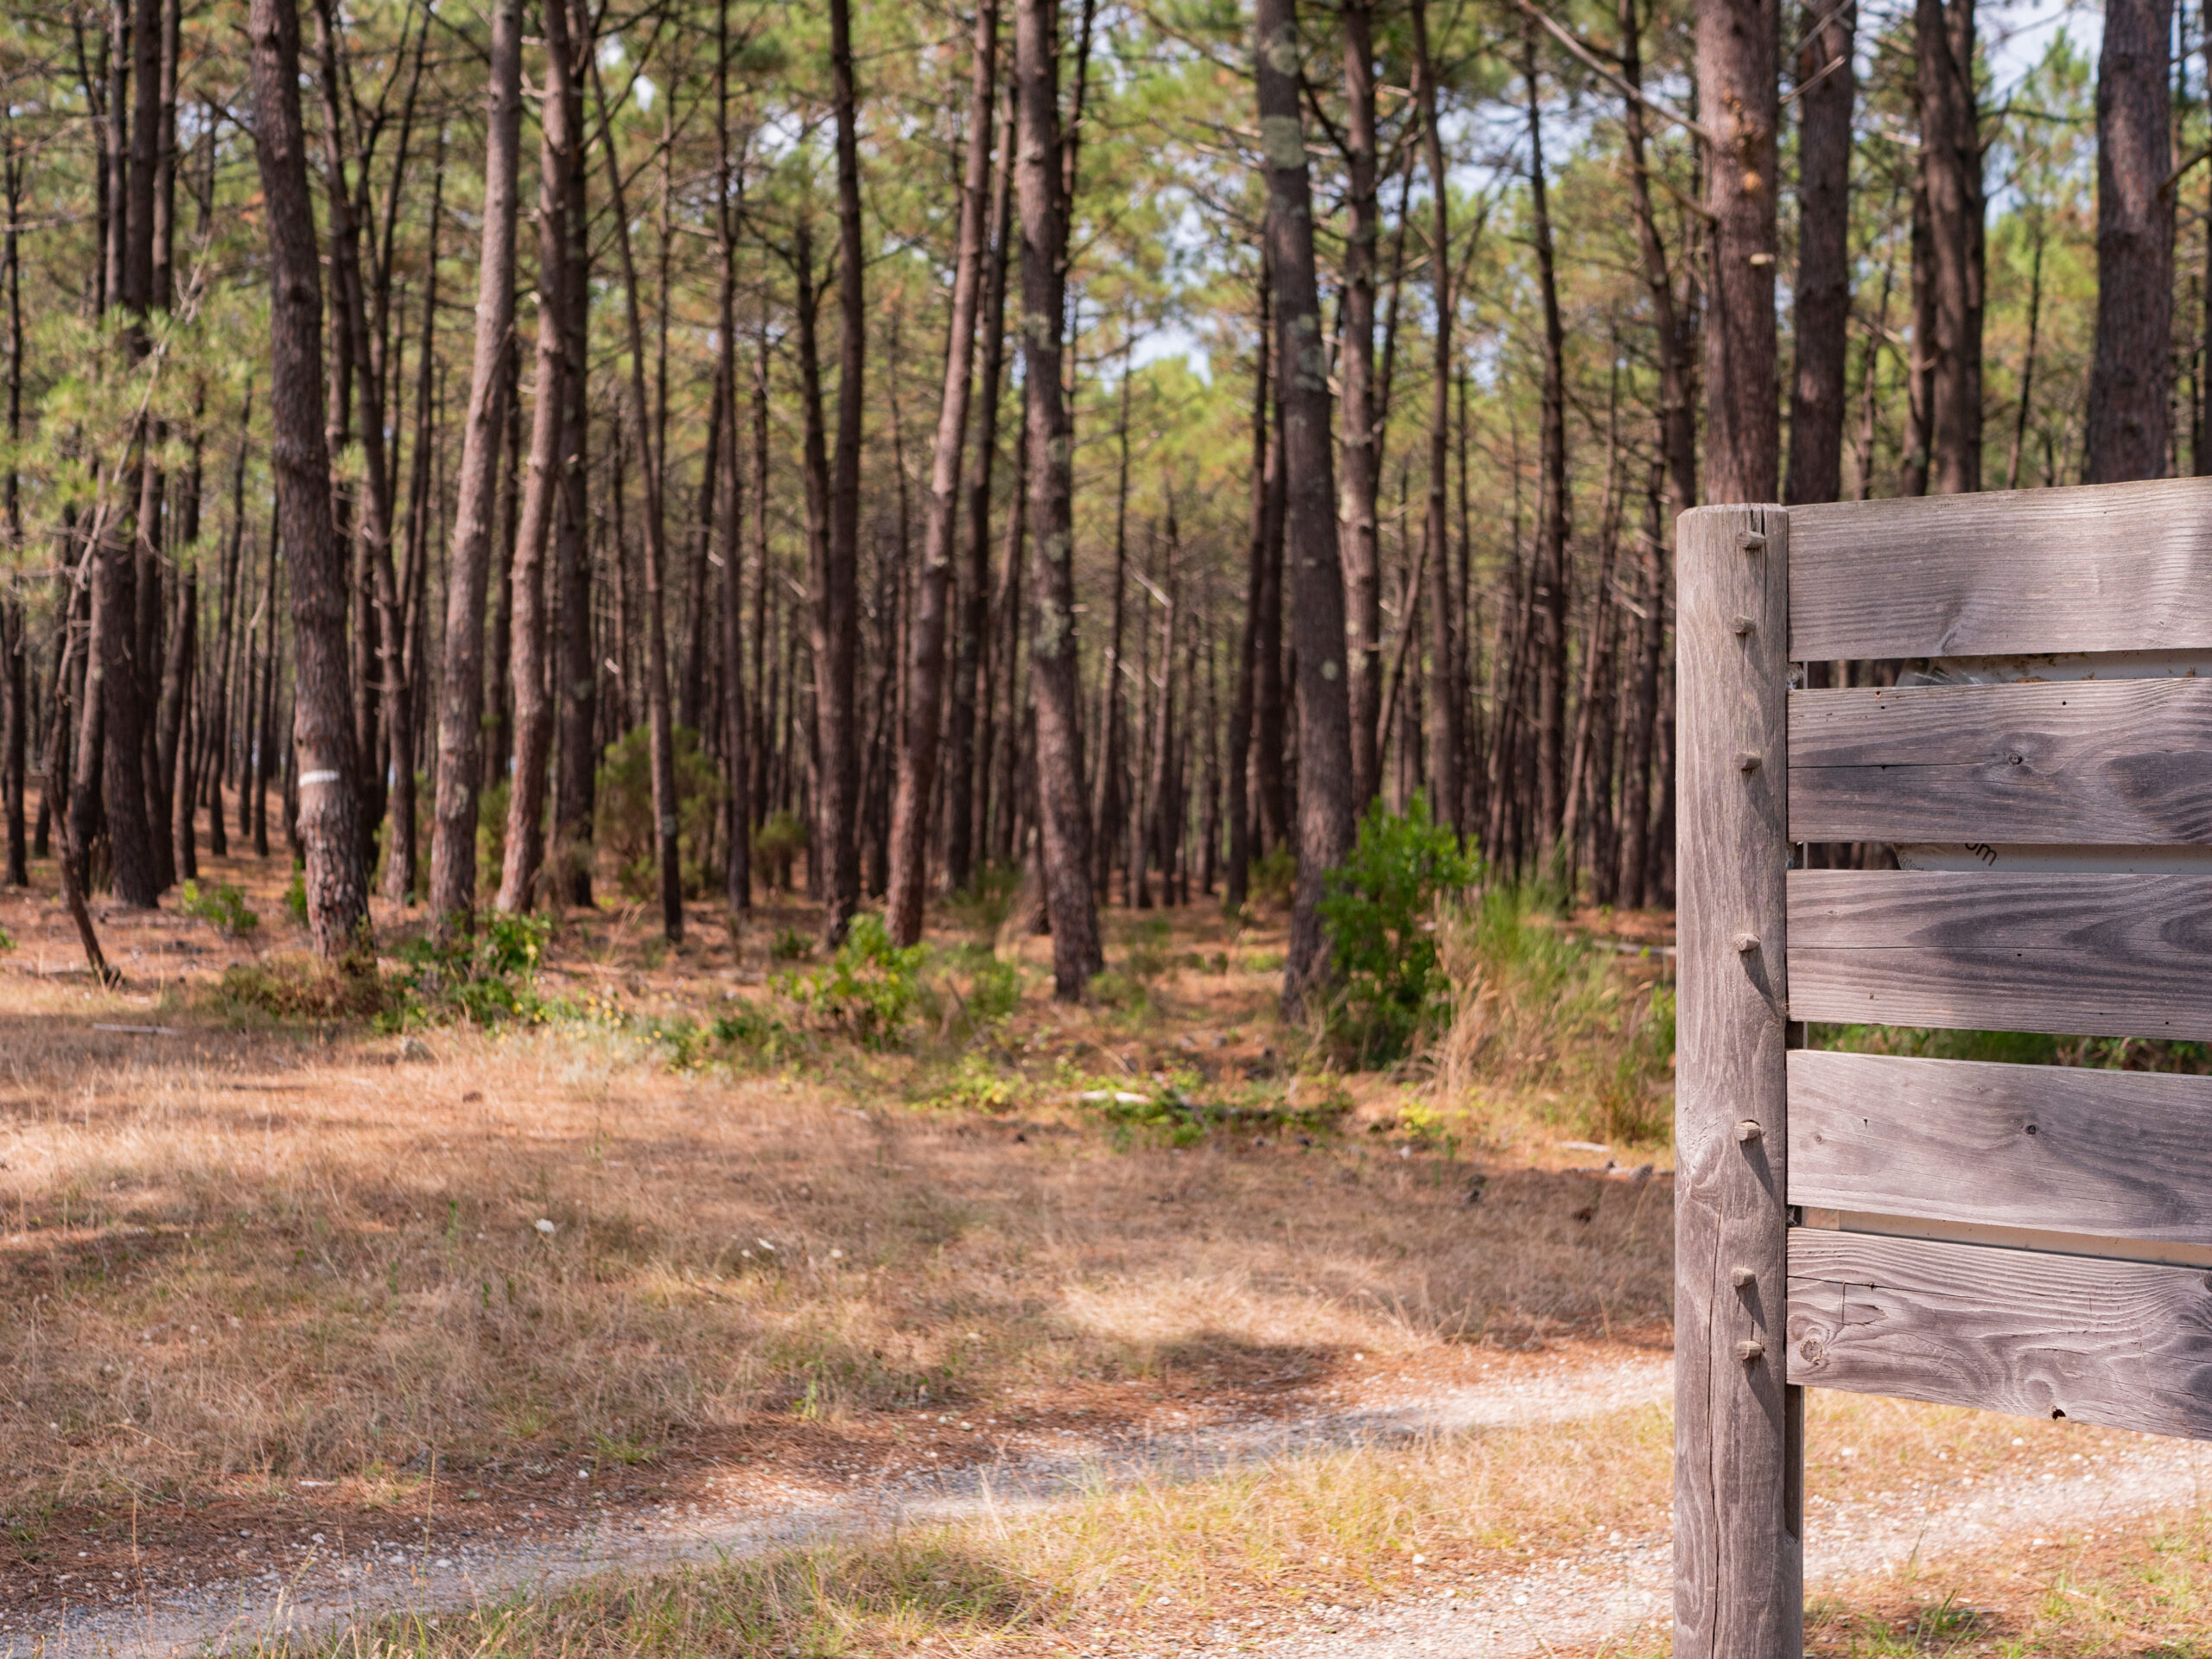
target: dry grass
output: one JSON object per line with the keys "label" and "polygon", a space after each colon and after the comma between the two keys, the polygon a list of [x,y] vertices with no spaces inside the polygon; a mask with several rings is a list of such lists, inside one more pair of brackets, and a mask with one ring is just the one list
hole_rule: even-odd
{"label": "dry grass", "polygon": [[[711,925],[679,953],[657,952],[635,912],[570,924],[556,943],[549,987],[639,1016],[531,1030],[431,1032],[423,1061],[354,1023],[238,1029],[206,994],[213,974],[252,953],[175,915],[107,918],[111,949],[133,976],[124,995],[20,971],[0,981],[0,1303],[18,1337],[0,1356],[0,1482],[10,1510],[285,1475],[333,1479],[582,1448],[658,1446],[776,1412],[833,1421],[929,1398],[990,1399],[1082,1379],[1190,1372],[1325,1375],[1351,1351],[1401,1355],[1552,1334],[1654,1327],[1669,1298],[1665,1191],[1533,1172],[1500,1174],[1467,1205],[1468,1166],[1433,1145],[1361,1132],[1318,1141],[1220,1135],[1183,1151],[1102,1127],[1067,1103],[1084,1076],[1148,1077],[1164,1066],[1286,1071],[1294,1038],[1271,1023],[1270,933],[1187,913],[1165,950],[1144,918],[1120,928],[1150,991],[1143,1009],[1056,1010],[1034,984],[1002,1041],[1020,1068],[1014,1114],[996,1119],[910,1106],[941,1061],[836,1055],[834,1080],[670,1071],[656,1016],[706,1018],[760,973],[766,925],[741,950]],[[66,925],[49,899],[0,900],[21,967],[67,961]],[[275,870],[235,860],[274,950],[287,946]],[[1365,1083],[1368,1120],[1393,1120],[1400,1093]]]}

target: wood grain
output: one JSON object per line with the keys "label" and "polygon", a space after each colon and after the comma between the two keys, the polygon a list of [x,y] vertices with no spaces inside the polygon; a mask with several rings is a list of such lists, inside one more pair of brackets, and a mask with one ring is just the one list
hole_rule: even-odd
{"label": "wood grain", "polygon": [[1789,746],[1790,833],[1794,840],[2149,846],[2212,843],[2212,680],[2177,678],[1810,690],[1790,694]]}
{"label": "wood grain", "polygon": [[[1785,929],[1787,518],[1778,508],[1697,509],[1679,520],[1679,1015],[1677,1046],[1675,1598],[1675,1654],[1681,1659],[1794,1659],[1802,1652],[1802,1395],[1786,1386],[1779,1356],[1786,1300]],[[1748,1118],[1764,1126],[1757,1139],[1738,1140],[1737,1125]],[[1745,771],[1737,758],[1748,752],[1769,762]],[[1743,1343],[1758,1344],[1758,1357],[1738,1357]]]}
{"label": "wood grain", "polygon": [[2212,1077],[1942,1060],[1806,1051],[1789,1055],[1789,1197],[1792,1205],[2146,1241],[2212,1242]]}
{"label": "wood grain", "polygon": [[1790,1015],[1806,1020],[2196,1039],[2212,1039],[2212,876],[2164,874],[1798,871],[1789,875]]}
{"label": "wood grain", "polygon": [[2170,1435],[2212,1438],[2212,1277],[2201,1270],[1799,1228],[1789,1236],[1789,1377],[1793,1382],[2046,1417],[2056,1416]]}
{"label": "wood grain", "polygon": [[1813,505],[1792,509],[1789,653],[1794,661],[2212,647],[2212,480],[2186,479],[2069,488]]}

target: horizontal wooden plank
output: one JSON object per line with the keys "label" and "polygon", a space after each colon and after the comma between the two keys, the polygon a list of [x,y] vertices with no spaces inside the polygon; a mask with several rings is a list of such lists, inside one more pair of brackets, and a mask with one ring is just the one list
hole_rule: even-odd
{"label": "horizontal wooden plank", "polygon": [[1821,505],[1789,510],[1789,658],[1795,661],[2212,647],[2212,480],[2187,479],[2057,489]]}
{"label": "horizontal wooden plank", "polygon": [[2212,843],[2212,679],[2177,678],[1803,690],[1789,696],[1788,804],[1792,840],[2154,846]]}
{"label": "horizontal wooden plank", "polygon": [[1788,1056],[1789,1201],[1794,1205],[2122,1239],[2212,1243],[2212,1077],[1929,1059],[1798,1050]]}
{"label": "horizontal wooden plank", "polygon": [[2212,1277],[2201,1270],[1799,1228],[1790,1233],[1787,1368],[1789,1382],[2048,1417],[2057,1416],[2171,1435],[2212,1439]]}
{"label": "horizontal wooden plank", "polygon": [[1789,874],[1786,933],[1790,1017],[1802,1020],[2196,1039],[2212,1039],[2212,877],[2193,875],[1807,871]]}

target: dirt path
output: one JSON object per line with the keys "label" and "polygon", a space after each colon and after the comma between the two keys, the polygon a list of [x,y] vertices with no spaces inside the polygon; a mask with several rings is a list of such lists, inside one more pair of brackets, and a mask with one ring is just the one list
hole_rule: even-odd
{"label": "dirt path", "polygon": [[[753,1483],[741,1497],[607,1519],[549,1541],[507,1543],[478,1538],[408,1549],[387,1543],[345,1554],[312,1548],[292,1567],[35,1624],[10,1618],[0,1630],[0,1659],[152,1659],[330,1630],[382,1612],[463,1608],[481,1600],[551,1591],[608,1570],[648,1571],[909,1523],[1038,1506],[1097,1483],[1204,1476],[1313,1448],[1396,1441],[1432,1433],[1570,1421],[1667,1397],[1670,1368],[1661,1359],[1614,1357],[1595,1364],[1520,1370],[1487,1384],[1427,1391],[1377,1385],[1349,1402],[1318,1403],[1269,1419],[1165,1431],[1155,1426],[1089,1437],[1057,1433],[1003,1443],[996,1458],[939,1474],[908,1474],[872,1491],[838,1492],[804,1483]],[[1491,1576],[1451,1592],[1369,1605],[1303,1607],[1262,1628],[1218,1626],[1206,1644],[1290,1659],[1399,1659],[1399,1656],[1515,1656],[1586,1651],[1662,1630],[1669,1611],[1669,1540],[1662,1535],[1551,1558],[1523,1573]],[[2072,1475],[1993,1478],[1966,1492],[1932,1486],[1891,1499],[1828,1507],[1809,1517],[1806,1580],[1814,1589],[1919,1557],[1948,1555],[2013,1538],[2201,1503],[2212,1486],[2212,1448],[2146,1439]],[[1157,1649],[1127,1630],[1094,1649],[1120,1658],[1184,1651],[1187,1634]]]}

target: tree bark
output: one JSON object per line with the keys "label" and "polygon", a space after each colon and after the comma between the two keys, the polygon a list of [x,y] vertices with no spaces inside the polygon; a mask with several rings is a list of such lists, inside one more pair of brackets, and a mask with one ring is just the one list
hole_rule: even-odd
{"label": "tree bark", "polygon": [[993,108],[995,92],[998,18],[995,0],[979,0],[974,29],[969,134],[957,235],[948,348],[934,451],[919,584],[913,615],[907,702],[892,819],[887,920],[896,944],[910,946],[920,938],[926,869],[929,811],[935,788],[945,666],[945,643],[963,456],[966,437],[979,287],[983,262]]}
{"label": "tree bark", "polygon": [[595,57],[588,58],[594,91],[624,290],[629,364],[628,385],[634,451],[645,499],[645,693],[651,757],[652,795],[664,937],[672,944],[682,942],[683,928],[679,827],[663,590],[666,557],[661,462],[654,444],[654,425],[646,392],[644,327],[620,160]]}
{"label": "tree bark", "polygon": [[520,120],[520,0],[499,0],[493,16],[480,281],[471,378],[449,567],[440,694],[430,898],[434,925],[444,935],[471,931],[475,899],[480,729],[484,700],[484,626],[491,548],[509,383],[505,369],[513,329],[517,187]]}
{"label": "tree bark", "polygon": [[1058,35],[1052,0],[1016,0],[1016,69],[1019,83],[1018,188],[1022,234],[1021,276],[1028,487],[1034,558],[1036,619],[1031,652],[1031,680],[1036,734],[1034,771],[1047,912],[1052,934],[1056,998],[1076,1001],[1103,964],[1091,878],[1082,745],[1071,545],[1072,524],[1071,423],[1064,392],[1063,338],[1071,188],[1061,168]]}
{"label": "tree bark", "polygon": [[[1268,552],[1268,512],[1270,493],[1266,466],[1271,446],[1270,356],[1273,349],[1271,286],[1263,245],[1255,289],[1256,308],[1249,478],[1250,500],[1244,624],[1239,632],[1239,655],[1228,724],[1225,761],[1228,850],[1224,877],[1224,907],[1233,914],[1240,912],[1248,899],[1252,827],[1249,789],[1258,634]],[[1387,742],[1387,728],[1378,741]]]}
{"label": "tree bark", "polygon": [[857,97],[849,0],[830,0],[839,238],[837,279],[841,328],[837,416],[823,561],[814,572],[816,719],[819,754],[816,855],[823,859],[824,938],[832,947],[841,943],[860,901],[859,817],[860,760],[855,701],[858,660],[858,550],[866,330],[864,263],[856,129]]}
{"label": "tree bark", "polygon": [[[1932,332],[1928,346],[1915,344],[1931,359],[1928,419],[1930,486],[1937,493],[1972,493],[1981,489],[1985,209],[1982,149],[1973,73],[1975,39],[1974,0],[1916,0],[1916,16],[1923,171],[1930,260],[1927,286]],[[2168,348],[2162,333],[2158,351],[2162,362]],[[2164,465],[2162,435],[2158,466]]]}
{"label": "tree bark", "polygon": [[560,511],[570,376],[580,370],[568,357],[566,321],[569,308],[571,230],[567,214],[570,171],[577,166],[581,135],[574,127],[574,64],[563,0],[551,0],[543,9],[545,78],[541,105],[541,149],[538,202],[538,306],[534,395],[528,473],[515,543],[510,673],[515,737],[499,908],[510,912],[526,911],[535,902],[541,868],[547,768],[553,738],[554,710],[549,694],[546,559],[553,523]]}
{"label": "tree bark", "polygon": [[1778,486],[1779,412],[1776,394],[1777,352],[1774,305],[1779,118],[1775,8],[1761,0],[1697,0],[1695,69],[1701,111],[1709,130],[1707,194],[1711,233],[1711,312],[1705,331],[1705,378],[1707,403],[1707,499],[1716,503],[1771,501]]}
{"label": "tree bark", "polygon": [[1344,138],[1347,231],[1343,264],[1340,377],[1343,389],[1340,537],[1345,569],[1354,802],[1362,810],[1380,788],[1378,727],[1382,699],[1379,540],[1376,503],[1380,478],[1380,450],[1375,379],[1376,270],[1380,221],[1372,0],[1344,0],[1342,16],[1345,103]]}
{"label": "tree bark", "polygon": [[[1464,832],[1465,800],[1460,778],[1465,744],[1459,672],[1458,610],[1452,591],[1447,512],[1452,295],[1450,250],[1449,181],[1443,158],[1434,62],[1428,41],[1426,0],[1413,0],[1409,11],[1414,53],[1414,72],[1426,164],[1432,187],[1430,254],[1435,316],[1423,535],[1430,550],[1430,713],[1435,723],[1432,745],[1435,820]],[[1556,337],[1557,315],[1536,110],[1532,38],[1529,77],[1531,134],[1535,160],[1532,173],[1540,270],[1545,286],[1547,361]]]}
{"label": "tree bark", "polygon": [[[553,666],[557,702],[556,742],[559,758],[552,833],[556,880],[571,904],[593,904],[594,813],[596,780],[597,664],[594,647],[589,530],[585,488],[589,435],[587,364],[590,268],[582,74],[573,70],[564,88],[571,162],[566,172],[569,251],[562,331],[568,411],[563,424],[561,487],[553,531],[553,573],[558,620]],[[590,62],[595,52],[594,15],[588,0],[571,0],[568,28],[572,66]]]}
{"label": "tree bark", "polygon": [[1005,351],[1005,308],[1011,238],[1015,104],[1009,95],[1000,119],[993,185],[994,199],[982,313],[982,357],[976,413],[976,467],[968,493],[967,565],[948,728],[949,767],[946,881],[956,891],[968,886],[981,859],[988,826],[976,820],[980,775],[988,764],[988,747],[977,746],[979,706],[987,690],[990,576],[989,518]]}
{"label": "tree bark", "polygon": [[299,28],[294,0],[252,0],[249,20],[257,150],[269,237],[272,286],[271,415],[278,517],[290,581],[296,669],[294,736],[301,794],[300,821],[310,937],[317,955],[334,961],[353,947],[367,925],[367,875],[357,798],[358,763],[351,717],[346,633],[346,567],[332,516],[328,451],[321,421],[324,400],[320,260],[308,179],[299,95]]}
{"label": "tree bark", "polygon": [[1286,1017],[1296,1018],[1309,994],[1331,973],[1319,909],[1327,872],[1341,863],[1352,847],[1355,823],[1345,651],[1343,574],[1339,559],[1327,365],[1319,314],[1311,188],[1300,108],[1300,55],[1294,0],[1259,0],[1255,30],[1258,106],[1268,192],[1268,228],[1275,295],[1277,357],[1281,365],[1287,564],[1292,589],[1298,697],[1298,874],[1282,1001]]}
{"label": "tree bark", "polygon": [[1850,321],[1849,178],[1855,80],[1853,65],[1856,16],[1855,0],[1807,0],[1796,73],[1801,103],[1799,149],[1799,265],[1795,291],[1795,368],[1791,393],[1789,465],[1783,499],[1789,505],[1840,499],[1848,328]]}
{"label": "tree bark", "polygon": [[1568,575],[1567,553],[1572,510],[1566,453],[1566,399],[1563,326],[1558,296],[1555,256],[1544,165],[1534,23],[1523,34],[1531,153],[1530,192],[1543,324],[1543,372],[1539,434],[1540,496],[1537,543],[1532,563],[1530,600],[1535,627],[1535,692],[1536,837],[1540,855],[1552,852],[1564,829],[1566,783]]}
{"label": "tree bark", "polygon": [[2172,105],[2169,49],[2173,0],[2107,0],[2096,101],[2098,144],[2096,328],[2088,402],[2086,483],[2102,483],[2164,477],[2169,464],[2175,192],[2171,188]]}

